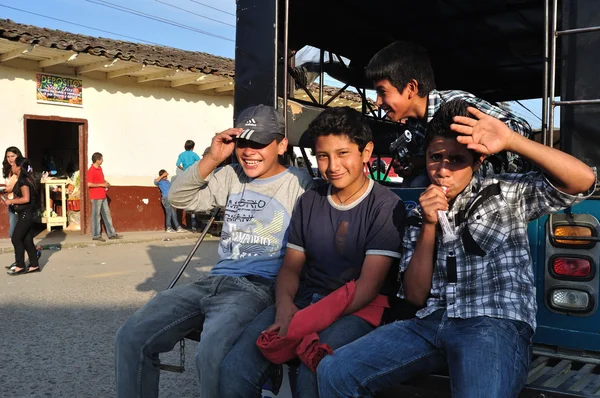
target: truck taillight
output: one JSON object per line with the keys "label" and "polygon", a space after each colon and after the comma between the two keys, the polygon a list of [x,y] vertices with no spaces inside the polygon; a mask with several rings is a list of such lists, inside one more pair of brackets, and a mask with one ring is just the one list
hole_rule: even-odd
{"label": "truck taillight", "polygon": [[588,259],[580,258],[556,257],[553,261],[552,268],[553,272],[558,276],[578,278],[586,278],[590,276],[592,271],[591,263]]}
{"label": "truck taillight", "polygon": [[551,306],[560,311],[586,311],[590,309],[592,304],[589,292],[573,289],[560,288],[558,289],[552,289],[550,296],[550,302]]}
{"label": "truck taillight", "polygon": [[561,226],[555,226],[554,228],[555,242],[559,244],[566,245],[589,245],[591,241],[583,240],[574,240],[558,239],[561,237],[592,237],[593,233],[591,228],[586,226],[563,225]]}

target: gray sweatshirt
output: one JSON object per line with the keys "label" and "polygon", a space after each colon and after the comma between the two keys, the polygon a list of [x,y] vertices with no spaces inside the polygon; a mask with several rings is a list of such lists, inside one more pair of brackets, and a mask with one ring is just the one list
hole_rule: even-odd
{"label": "gray sweatshirt", "polygon": [[291,167],[276,175],[265,179],[251,179],[245,175],[240,165],[229,165],[216,170],[204,180],[200,177],[196,163],[173,181],[168,197],[170,202],[174,207],[193,211],[206,211],[218,206],[225,209],[224,222],[218,251],[221,259],[213,268],[210,274],[235,276],[256,275],[268,278],[274,278],[279,270],[287,243],[288,230],[292,211],[300,195],[313,186],[313,182],[308,173]]}

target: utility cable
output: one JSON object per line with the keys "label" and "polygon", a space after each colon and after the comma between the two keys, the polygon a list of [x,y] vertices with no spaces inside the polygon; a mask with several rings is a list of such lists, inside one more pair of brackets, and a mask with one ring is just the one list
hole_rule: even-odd
{"label": "utility cable", "polygon": [[17,11],[33,15],[40,17],[49,19],[77,26],[92,30],[110,34],[113,35],[130,39],[138,42],[142,42],[160,46],[169,47],[162,44],[133,37],[114,32],[96,28],[81,24],[57,18],[51,17],[47,15],[40,14],[33,12],[1,4],[0,3],[0,7],[3,7]]}
{"label": "utility cable", "polygon": [[235,42],[235,40],[222,36],[188,26],[174,21],[159,17],[129,8],[125,7],[112,3],[102,0],[95,1],[93,0],[86,0],[87,2],[99,5],[117,10],[123,12],[170,25],[184,29],[192,31],[197,33],[232,42]]}
{"label": "utility cable", "polygon": [[207,7],[221,12],[235,17],[236,15],[227,11],[217,8],[195,0],[190,0],[191,2]]}
{"label": "utility cable", "polygon": [[541,121],[543,120],[537,115],[533,112],[527,107],[518,100],[515,102],[525,109],[534,116]]}
{"label": "utility cable", "polygon": [[174,5],[160,0],[154,0],[157,2],[168,6],[185,12],[203,18],[207,19],[211,21],[215,22],[235,28],[235,25],[222,21],[205,16],[194,12]]}

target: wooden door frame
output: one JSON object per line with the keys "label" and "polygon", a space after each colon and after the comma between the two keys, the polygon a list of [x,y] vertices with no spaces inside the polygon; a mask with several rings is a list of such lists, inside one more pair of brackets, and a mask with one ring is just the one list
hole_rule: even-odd
{"label": "wooden door frame", "polygon": [[[89,228],[88,221],[90,218],[90,207],[88,204],[87,173],[88,165],[88,119],[71,118],[55,116],[45,116],[25,114],[23,118],[24,124],[24,143],[25,157],[28,153],[28,129],[27,122],[30,120],[53,121],[72,123],[78,124],[78,140],[80,183],[80,206],[81,204],[80,216],[81,234],[86,234]],[[66,216],[66,208],[66,204],[63,204],[63,211]]]}

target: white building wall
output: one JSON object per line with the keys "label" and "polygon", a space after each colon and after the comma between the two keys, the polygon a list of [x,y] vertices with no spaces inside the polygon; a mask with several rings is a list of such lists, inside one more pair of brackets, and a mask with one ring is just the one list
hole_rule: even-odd
{"label": "white building wall", "polygon": [[23,118],[24,114],[88,119],[88,156],[100,151],[104,157],[103,167],[106,178],[111,184],[119,186],[150,186],[159,169],[166,169],[171,175],[175,175],[175,164],[178,154],[183,151],[184,142],[189,138],[196,142],[195,150],[200,156],[205,147],[209,145],[215,133],[231,127],[233,118],[233,96],[209,96],[184,92],[173,89],[133,84],[124,85],[110,80],[101,80],[83,77],[83,109],[59,105],[37,104],[36,99],[36,72],[0,66],[0,95],[2,99],[0,106],[0,148],[2,157],[7,146],[16,146],[24,150],[24,127]]}

